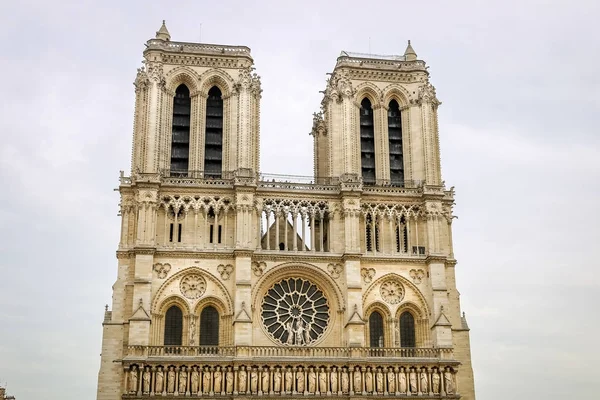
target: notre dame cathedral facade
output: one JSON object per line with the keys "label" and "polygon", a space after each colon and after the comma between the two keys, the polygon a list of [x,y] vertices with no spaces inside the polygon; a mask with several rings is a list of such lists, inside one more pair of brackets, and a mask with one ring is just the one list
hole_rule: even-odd
{"label": "notre dame cathedral facade", "polygon": [[402,56],[379,56],[342,52],[324,90],[320,113],[313,114],[314,177],[305,178],[263,174],[259,170],[261,83],[248,47],[174,42],[164,24],[144,50],[144,66],[137,71],[131,176],[121,175],[119,188],[121,225],[117,278],[113,287],[112,308],[105,311],[97,400],[173,398],[343,397],[475,399],[468,326],[460,310],[451,235],[454,191],[445,187],[441,177],[437,112],[439,104],[424,61],[419,60],[410,43]]}

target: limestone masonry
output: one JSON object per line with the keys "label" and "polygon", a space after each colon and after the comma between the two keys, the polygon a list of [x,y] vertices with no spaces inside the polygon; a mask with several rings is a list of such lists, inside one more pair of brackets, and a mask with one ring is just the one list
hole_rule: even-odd
{"label": "limestone masonry", "polygon": [[113,289],[112,309],[105,312],[97,400],[168,398],[253,398],[269,396],[292,399],[330,397],[357,397],[475,399],[468,326],[460,310],[451,232],[454,191],[446,188],[441,178],[437,113],[438,101],[424,61],[419,60],[410,43],[402,56],[382,56],[342,52],[326,85],[319,113],[313,114],[314,176],[306,178],[260,173],[259,164],[261,83],[248,47],[174,42],[165,25],[146,44],[143,67],[137,71],[131,175],[119,178],[121,231],[117,253],[118,273]]}

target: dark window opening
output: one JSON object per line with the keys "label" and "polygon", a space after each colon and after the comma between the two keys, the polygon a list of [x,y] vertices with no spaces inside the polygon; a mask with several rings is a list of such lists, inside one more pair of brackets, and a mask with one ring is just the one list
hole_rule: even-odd
{"label": "dark window opening", "polygon": [[400,327],[401,347],[416,347],[415,330],[414,316],[411,313],[406,311],[401,314],[400,319]]}
{"label": "dark window opening", "polygon": [[223,103],[221,91],[216,86],[209,89],[206,108],[205,142],[204,163],[204,175],[208,177],[220,179],[222,176],[223,128]]}
{"label": "dark window opening", "polygon": [[402,145],[402,129],[401,112],[398,104],[396,100],[392,100],[389,104],[388,113],[388,128],[389,150],[390,178],[391,184],[394,186],[404,186],[403,150]]}
{"label": "dark window opening", "polygon": [[182,241],[182,224],[178,224],[178,234],[177,241],[180,242]]}
{"label": "dark window opening", "polygon": [[189,166],[190,121],[191,109],[191,100],[189,90],[183,83],[176,90],[173,105],[172,135],[171,150],[171,158],[170,173],[172,176],[187,175]]}
{"label": "dark window opening", "polygon": [[170,223],[169,237],[169,241],[172,242],[173,242],[174,225],[173,223]]}
{"label": "dark window opening", "polygon": [[423,246],[412,246],[412,251],[413,255],[425,255],[425,247]]}
{"label": "dark window opening", "polygon": [[208,306],[201,311],[200,322],[200,345],[215,345],[215,346],[219,344],[219,314],[217,310],[212,306]]}
{"label": "dark window opening", "polygon": [[369,99],[365,98],[361,101],[360,116],[360,131],[361,153],[361,171],[364,184],[375,184],[375,152],[374,127],[373,110]]}
{"label": "dark window opening", "polygon": [[180,308],[176,306],[171,306],[167,311],[165,317],[164,341],[164,345],[181,345],[182,343],[183,320],[183,316],[182,312]]}
{"label": "dark window opening", "polygon": [[209,242],[212,243],[213,243],[214,230],[214,226],[211,224],[209,228]]}
{"label": "dark window opening", "polygon": [[[407,241],[406,243],[407,235],[407,229],[406,225],[402,226],[403,225],[396,225],[396,231],[395,229],[396,239],[396,251],[399,252],[407,252]],[[402,219],[402,223],[404,223],[404,219]]]}
{"label": "dark window opening", "polygon": [[279,250],[285,250],[285,245],[282,241],[280,244],[279,242]]}
{"label": "dark window opening", "polygon": [[217,241],[219,244],[222,243],[222,227],[220,224],[218,227]]}
{"label": "dark window opening", "polygon": [[375,311],[369,316],[369,327],[370,347],[380,348],[384,346],[384,332],[383,319],[380,313]]}

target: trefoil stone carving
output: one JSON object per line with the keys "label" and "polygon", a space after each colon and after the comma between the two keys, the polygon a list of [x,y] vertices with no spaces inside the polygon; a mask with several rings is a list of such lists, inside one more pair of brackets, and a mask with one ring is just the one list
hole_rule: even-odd
{"label": "trefoil stone carving", "polygon": [[153,267],[153,269],[157,274],[158,278],[162,279],[166,278],[166,277],[171,269],[171,265],[167,263],[155,263]]}
{"label": "trefoil stone carving", "polygon": [[229,264],[225,265],[222,264],[217,267],[217,269],[220,274],[222,279],[224,280],[228,280],[234,268],[233,265]]}
{"label": "trefoil stone carving", "polygon": [[361,275],[365,283],[369,283],[372,282],[373,278],[374,277],[376,272],[375,269],[371,268],[362,268],[361,271]]}
{"label": "trefoil stone carving", "polygon": [[425,272],[421,269],[411,269],[409,272],[409,274],[412,279],[414,283],[419,284],[421,283],[424,276],[425,276]]}
{"label": "trefoil stone carving", "polygon": [[262,262],[252,262],[252,266],[251,267],[253,272],[255,276],[261,276],[266,268],[267,267],[266,263],[261,261]]}
{"label": "trefoil stone carving", "polygon": [[343,270],[343,268],[342,264],[336,263],[330,263],[327,268],[331,276],[335,279],[339,278],[339,277]]}

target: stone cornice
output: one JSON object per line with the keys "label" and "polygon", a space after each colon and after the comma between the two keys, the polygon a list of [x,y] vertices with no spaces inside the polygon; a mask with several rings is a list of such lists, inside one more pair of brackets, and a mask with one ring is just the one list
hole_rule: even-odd
{"label": "stone cornice", "polygon": [[388,263],[392,262],[396,263],[415,264],[423,264],[427,263],[427,257],[414,257],[398,255],[390,255],[378,254],[376,255],[363,255],[361,259],[363,261],[367,261],[370,263]]}
{"label": "stone cornice", "polygon": [[252,261],[272,261],[276,262],[283,261],[302,261],[311,263],[322,262],[342,262],[342,255],[338,253],[321,253],[317,252],[313,253],[309,251],[302,252],[274,251],[269,252],[263,251],[258,251],[253,254]]}

